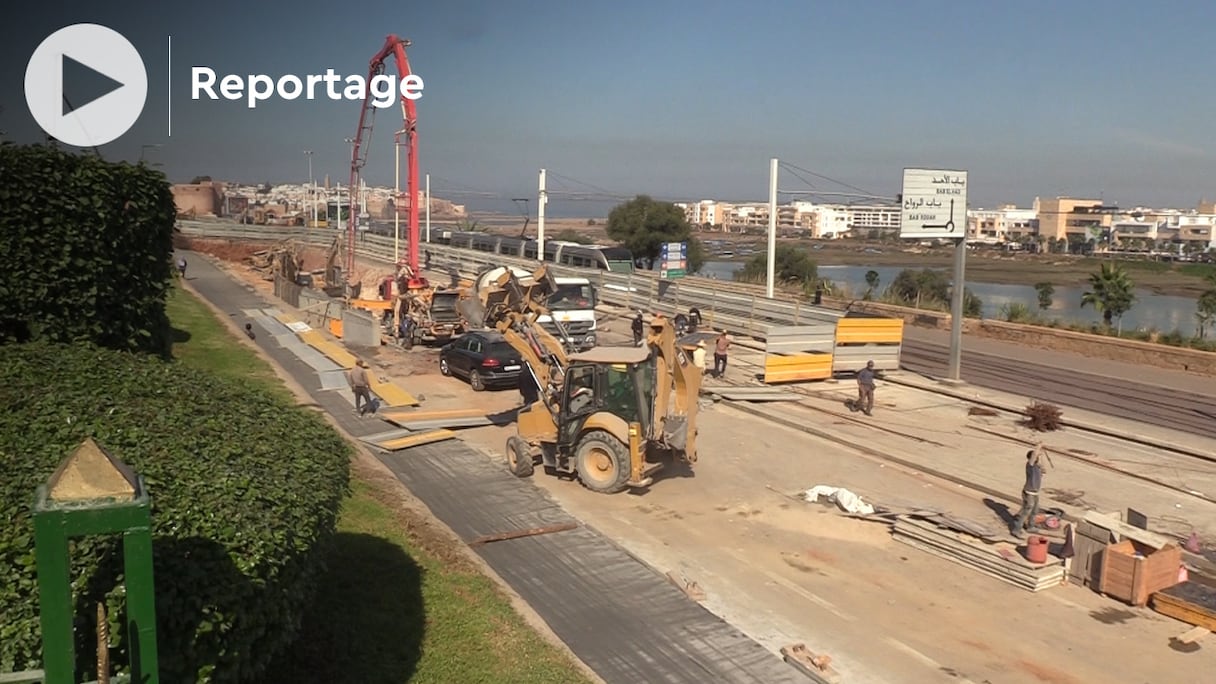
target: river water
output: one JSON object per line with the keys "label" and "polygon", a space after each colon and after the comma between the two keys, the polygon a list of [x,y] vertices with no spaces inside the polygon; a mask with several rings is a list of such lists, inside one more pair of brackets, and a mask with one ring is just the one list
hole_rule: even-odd
{"label": "river water", "polygon": [[[1138,288],[1136,292],[1137,300],[1132,309],[1122,317],[1123,330],[1154,329],[1164,332],[1176,330],[1185,335],[1193,335],[1196,331],[1196,300],[1191,298],[1157,294]],[[1024,303],[1033,313],[1038,311],[1037,294],[1032,286],[986,283],[968,281],[966,285],[983,303],[984,318],[1000,319],[1001,306],[1012,303]],[[860,297],[866,290],[865,273],[870,270],[876,271],[881,279],[877,291],[882,292],[904,267],[818,266],[820,276],[846,288],[851,296]],[[1081,308],[1080,303],[1085,287],[1056,285],[1052,305],[1043,315],[1066,322],[1099,323],[1102,317],[1091,307]],[[710,261],[702,269],[701,274],[728,280],[744,265],[740,262]]]}

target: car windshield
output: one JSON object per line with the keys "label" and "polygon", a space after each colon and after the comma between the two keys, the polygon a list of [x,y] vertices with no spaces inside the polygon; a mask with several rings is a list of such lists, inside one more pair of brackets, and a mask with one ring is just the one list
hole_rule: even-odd
{"label": "car windshield", "polygon": [[569,310],[593,308],[596,306],[593,287],[588,284],[560,284],[549,298],[548,305],[551,310]]}

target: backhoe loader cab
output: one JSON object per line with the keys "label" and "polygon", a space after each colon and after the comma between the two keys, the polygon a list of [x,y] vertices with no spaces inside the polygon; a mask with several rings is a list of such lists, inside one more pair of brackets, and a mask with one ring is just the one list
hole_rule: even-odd
{"label": "backhoe loader cab", "polygon": [[530,475],[536,456],[547,470],[575,475],[591,490],[603,493],[615,493],[631,487],[645,487],[652,483],[652,474],[674,460],[695,462],[688,433],[688,416],[656,415],[656,408],[663,409],[667,403],[656,400],[658,356],[648,348],[628,347],[599,347],[570,357],[561,383],[551,391],[549,410],[537,403],[524,410],[519,417],[519,435],[508,439],[508,460],[515,475]]}

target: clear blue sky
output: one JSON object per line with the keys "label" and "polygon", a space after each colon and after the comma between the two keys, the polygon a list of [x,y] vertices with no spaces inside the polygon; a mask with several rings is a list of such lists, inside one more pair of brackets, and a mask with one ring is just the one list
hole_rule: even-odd
{"label": "clear blue sky", "polygon": [[[21,96],[25,62],[42,37],[64,25],[88,20],[122,31],[141,50],[149,71],[149,102],[135,130],[101,150],[109,158],[138,158],[141,144],[164,143],[149,152],[175,181],[202,174],[254,182],[307,180],[305,149],[313,149],[315,174],[344,180],[359,107],[351,101],[269,102],[252,111],[237,102],[190,101],[189,66],[208,65],[222,73],[362,73],[390,31],[413,40],[409,59],[427,86],[418,104],[421,160],[437,197],[447,190],[481,190],[508,197],[534,196],[538,168],[625,194],[645,192],[668,198],[766,199],[770,156],[886,196],[898,193],[903,166],[969,169],[972,207],[1011,202],[1027,207],[1036,195],[1102,196],[1111,203],[1193,207],[1201,197],[1216,198],[1216,97],[1208,55],[1216,9],[1212,2],[1026,1],[1012,3],[899,0],[710,2],[559,1],[316,2],[192,2],[193,9],[165,9],[161,3],[50,3],[22,7],[23,20],[4,22],[0,127],[9,139],[32,140],[40,136]],[[392,134],[400,125],[399,108],[379,111],[366,178],[371,184],[392,184]],[[173,34],[173,132],[166,138],[166,35]],[[785,173],[781,189],[807,189],[805,183]],[[555,177],[551,189],[580,189]]]}

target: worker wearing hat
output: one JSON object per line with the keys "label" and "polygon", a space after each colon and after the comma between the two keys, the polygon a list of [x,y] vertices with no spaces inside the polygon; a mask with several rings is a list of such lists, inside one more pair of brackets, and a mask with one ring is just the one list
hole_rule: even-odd
{"label": "worker wearing hat", "polygon": [[368,410],[374,410],[370,389],[370,381],[366,362],[362,359],[358,359],[355,366],[348,372],[348,381],[354,395],[355,411],[362,417]]}
{"label": "worker wearing hat", "polygon": [[866,367],[857,373],[858,391],[858,399],[856,403],[856,408],[860,410],[868,416],[872,414],[875,384],[875,366],[873,360],[867,362]]}
{"label": "worker wearing hat", "polygon": [[706,365],[706,344],[704,340],[699,340],[697,343],[692,355],[693,366],[697,368],[702,372],[704,372]]}

